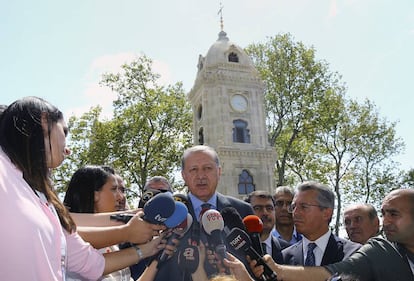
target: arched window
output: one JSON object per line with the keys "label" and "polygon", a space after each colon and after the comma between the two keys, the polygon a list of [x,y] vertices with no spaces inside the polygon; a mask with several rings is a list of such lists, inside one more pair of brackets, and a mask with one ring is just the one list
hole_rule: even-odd
{"label": "arched window", "polygon": [[203,145],[204,143],[204,139],[203,128],[200,128],[199,130],[199,134],[198,132],[199,137],[198,141],[200,145]]}
{"label": "arched window", "polygon": [[244,143],[250,143],[250,136],[248,128],[247,130],[248,123],[242,120],[238,119],[233,121],[234,126],[233,129],[233,142]]}
{"label": "arched window", "polygon": [[247,170],[243,170],[241,174],[239,176],[238,189],[238,193],[241,194],[248,194],[254,191],[255,191],[255,186],[253,183],[253,178],[249,173]]}
{"label": "arched window", "polygon": [[228,55],[228,60],[229,62],[233,62],[238,63],[239,61],[238,55],[236,53],[232,52]]}

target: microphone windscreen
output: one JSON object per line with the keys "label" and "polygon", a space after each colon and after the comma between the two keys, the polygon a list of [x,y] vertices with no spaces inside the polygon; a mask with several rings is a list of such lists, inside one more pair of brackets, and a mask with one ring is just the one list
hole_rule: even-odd
{"label": "microphone windscreen", "polygon": [[242,230],[238,228],[234,228],[227,234],[226,238],[229,243],[230,246],[237,251],[241,251],[246,252],[251,249],[251,242],[250,238],[248,234]]}
{"label": "microphone windscreen", "polygon": [[153,189],[149,188],[144,192],[143,193],[140,199],[138,206],[138,208],[143,208],[146,203],[152,198],[158,194],[159,194],[162,192],[156,189]]}
{"label": "microphone windscreen", "polygon": [[243,222],[246,228],[248,233],[261,233],[263,230],[263,223],[261,219],[258,216],[254,215],[249,215],[243,218]]}
{"label": "microphone windscreen", "polygon": [[186,222],[187,220],[188,209],[184,203],[176,201],[174,201],[175,203],[175,208],[174,212],[164,223],[165,226],[167,226],[167,228],[173,228],[177,226],[184,221]]}
{"label": "microphone windscreen", "polygon": [[188,206],[188,199],[186,195],[185,194],[177,193],[172,195],[174,196],[173,197],[175,201],[178,201],[183,203]]}
{"label": "microphone windscreen", "polygon": [[189,230],[193,222],[193,219],[190,213],[187,213],[187,216],[185,220],[184,220],[178,225],[174,228],[173,232],[180,236],[181,237]]}
{"label": "microphone windscreen", "polygon": [[199,264],[199,254],[198,247],[189,245],[181,251],[180,252],[178,256],[178,265],[181,270],[181,271],[190,273],[190,274],[194,273],[197,269]]}
{"label": "microphone windscreen", "polygon": [[204,229],[206,233],[210,235],[214,230],[223,230],[224,226],[224,222],[222,216],[219,211],[213,209],[209,209],[202,215],[201,220]]}
{"label": "microphone windscreen", "polygon": [[233,207],[226,207],[221,210],[221,214],[223,218],[225,226],[229,231],[234,228],[236,227],[242,230],[246,230],[241,217],[237,210]]}
{"label": "microphone windscreen", "polygon": [[175,207],[175,202],[172,197],[170,193],[160,193],[155,196],[145,203],[144,208],[144,214],[143,219],[148,222],[154,224],[162,224],[174,213]]}

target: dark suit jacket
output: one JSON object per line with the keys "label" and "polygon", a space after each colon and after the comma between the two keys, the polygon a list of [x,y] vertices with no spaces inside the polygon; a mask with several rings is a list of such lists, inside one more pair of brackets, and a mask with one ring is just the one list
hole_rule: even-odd
{"label": "dark suit jacket", "polygon": [[[326,265],[341,261],[349,256],[360,248],[362,244],[355,243],[351,241],[343,239],[331,234],[320,265]],[[298,242],[283,250],[282,253],[284,261],[284,264],[295,265],[304,265],[303,255],[303,240]]]}
{"label": "dark suit jacket", "polygon": [[286,241],[282,239],[272,236],[271,242],[272,252],[272,257],[275,262],[279,264],[283,264],[283,259],[282,250],[290,246],[290,244]]}
{"label": "dark suit jacket", "polygon": [[[195,217],[194,209],[189,198],[188,201],[187,207],[194,220],[191,227],[181,240],[176,254],[160,266],[159,270],[154,280],[157,281],[163,281],[167,280],[172,281],[184,281],[191,280],[191,274],[185,269],[186,265],[178,262],[179,253],[183,251],[188,245],[189,238],[197,240],[200,231],[199,227],[199,223]],[[249,203],[247,203],[239,199],[217,193],[217,210],[220,211],[226,207],[234,207],[239,213],[242,218],[248,215],[253,215],[253,210]],[[205,264],[205,268],[208,275],[215,273],[215,269],[206,260]],[[243,261],[246,261],[245,255],[241,255],[232,251],[232,249],[227,243],[227,250]]]}

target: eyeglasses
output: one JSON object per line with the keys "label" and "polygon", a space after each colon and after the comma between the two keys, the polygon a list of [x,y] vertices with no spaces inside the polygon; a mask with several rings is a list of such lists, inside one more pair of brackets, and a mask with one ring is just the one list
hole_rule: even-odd
{"label": "eyeglasses", "polygon": [[270,212],[274,211],[274,206],[272,205],[256,205],[252,206],[253,210],[257,212],[262,211],[265,209],[266,209],[266,211]]}
{"label": "eyeglasses", "polygon": [[278,208],[283,208],[285,205],[288,209],[290,205],[291,205],[292,201],[288,201],[278,200],[279,201],[275,201],[275,207]]}
{"label": "eyeglasses", "polygon": [[293,213],[297,208],[300,211],[307,212],[313,205],[313,207],[326,208],[326,207],[316,204],[301,203],[297,204],[295,203],[291,203],[288,209],[289,214],[290,213]]}

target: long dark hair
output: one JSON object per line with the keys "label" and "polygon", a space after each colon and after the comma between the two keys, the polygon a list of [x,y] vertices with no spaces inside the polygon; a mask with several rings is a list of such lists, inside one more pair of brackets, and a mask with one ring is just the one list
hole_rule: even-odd
{"label": "long dark hair", "polygon": [[75,224],[66,208],[59,199],[54,189],[50,176],[50,171],[47,165],[47,158],[44,139],[45,135],[41,122],[42,116],[47,122],[48,131],[46,137],[50,137],[50,132],[53,126],[59,121],[63,119],[63,115],[61,111],[43,99],[36,97],[25,97],[10,104],[3,112],[0,117],[0,145],[2,149],[8,156],[16,167],[22,171],[23,177],[33,191],[38,191],[43,193],[47,199],[55,208],[58,214],[61,225],[69,232],[73,232],[76,228]]}
{"label": "long dark hair", "polygon": [[113,170],[105,167],[90,165],[88,165],[77,170],[72,176],[67,189],[64,200],[64,205],[68,208],[70,212],[77,213],[95,213],[95,201],[94,199],[95,191],[100,191],[105,184],[108,180],[111,174],[114,174]]}

